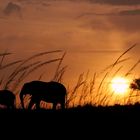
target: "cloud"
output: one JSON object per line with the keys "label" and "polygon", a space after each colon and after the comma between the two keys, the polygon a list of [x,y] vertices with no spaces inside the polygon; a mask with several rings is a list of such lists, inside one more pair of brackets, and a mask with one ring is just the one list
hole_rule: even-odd
{"label": "cloud", "polygon": [[[108,5],[101,4],[101,0],[96,1],[97,4],[92,4],[87,0],[79,0],[79,2],[75,3],[75,0],[71,1],[67,0],[52,2],[51,0],[46,0],[41,3],[41,0],[32,0],[32,4],[30,1],[24,0],[25,2],[20,3],[21,8],[23,15],[23,20],[15,20],[8,18],[5,20],[0,19],[0,35],[1,33],[0,42],[1,50],[5,50],[6,47],[11,52],[15,52],[16,57],[22,58],[22,55],[25,59],[29,54],[31,54],[42,51],[61,49],[67,51],[67,55],[64,63],[69,66],[71,70],[68,75],[70,78],[75,77],[80,73],[88,69],[92,69],[97,71],[104,68],[119,56],[119,53],[123,53],[123,48],[124,46],[128,47],[128,44],[132,44],[139,41],[140,32],[139,27],[140,23],[140,19],[136,16],[122,16],[124,15],[128,15],[129,11],[123,8],[131,8],[126,6],[119,7],[115,7]],[[112,5],[118,5],[118,3],[124,3],[119,0],[112,0]],[[110,4],[109,0],[102,0],[103,3]],[[46,4],[51,4],[51,6],[45,8]],[[139,56],[139,49],[136,54]],[[114,15],[113,12],[117,14],[117,16]],[[4,6],[0,8],[5,7],[5,3]],[[13,15],[13,10],[11,12]],[[74,18],[77,17],[77,20]]]}
{"label": "cloud", "polygon": [[140,22],[140,18],[139,20],[140,14],[140,10],[125,10],[118,12],[115,17],[114,15],[112,16],[108,16],[107,18],[110,23],[114,25],[115,28],[121,31],[124,31],[128,33],[133,33],[140,32],[140,27],[139,29]]}
{"label": "cloud", "polygon": [[3,13],[7,16],[13,15],[14,13],[14,17],[16,15],[20,17],[22,17],[21,10],[21,9],[20,5],[19,5],[15,3],[9,2],[3,11]]}
{"label": "cloud", "polygon": [[122,10],[119,12],[114,13],[116,12],[113,13],[84,13],[80,15],[79,15],[75,18],[77,19],[90,16],[130,16],[128,15],[132,16],[136,15],[140,15],[140,9],[135,9],[133,10]]}
{"label": "cloud", "polygon": [[135,9],[137,10],[124,10],[119,12],[118,14],[121,15],[140,15],[140,9]]}
{"label": "cloud", "polygon": [[88,1],[92,3],[103,4],[116,5],[140,5],[140,0],[90,0]]}

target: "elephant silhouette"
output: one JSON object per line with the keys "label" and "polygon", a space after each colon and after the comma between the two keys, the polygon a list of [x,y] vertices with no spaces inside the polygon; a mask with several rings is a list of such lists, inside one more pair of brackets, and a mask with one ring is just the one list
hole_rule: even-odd
{"label": "elephant silhouette", "polygon": [[53,105],[53,109],[56,109],[57,104],[59,104],[61,105],[61,109],[64,109],[65,107],[65,103],[66,91],[67,93],[65,86],[63,84],[56,82],[52,81],[48,82],[38,81],[30,81],[32,82],[25,83],[22,88],[20,93],[20,97],[22,108],[25,109],[24,104],[24,95],[26,96],[27,94],[31,95],[31,99],[29,105],[28,104],[28,109],[31,109],[34,104],[36,104],[36,109],[38,109],[40,108],[40,104],[41,100],[46,102],[54,104]]}
{"label": "elephant silhouette", "polygon": [[0,90],[0,104],[5,106],[9,109],[14,109],[15,105],[14,107],[15,96],[14,93],[8,90]]}

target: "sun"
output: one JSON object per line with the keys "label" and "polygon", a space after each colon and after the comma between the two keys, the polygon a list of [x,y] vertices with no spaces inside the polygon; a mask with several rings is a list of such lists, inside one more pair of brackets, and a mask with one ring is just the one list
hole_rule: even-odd
{"label": "sun", "polygon": [[114,93],[120,95],[124,95],[126,92],[127,94],[127,92],[129,88],[129,83],[128,79],[121,77],[115,77],[117,78],[113,78],[111,82],[111,87]]}

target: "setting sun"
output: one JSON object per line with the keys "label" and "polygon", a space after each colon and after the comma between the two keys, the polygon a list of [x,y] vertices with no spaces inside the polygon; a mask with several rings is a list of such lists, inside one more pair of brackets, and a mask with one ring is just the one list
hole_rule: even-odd
{"label": "setting sun", "polygon": [[112,79],[111,83],[111,87],[114,93],[117,94],[125,94],[128,90],[129,86],[128,79],[120,77],[115,77],[117,78]]}

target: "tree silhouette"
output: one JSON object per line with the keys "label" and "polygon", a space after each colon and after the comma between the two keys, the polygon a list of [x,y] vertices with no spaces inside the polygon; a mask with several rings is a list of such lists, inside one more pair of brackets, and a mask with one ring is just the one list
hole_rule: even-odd
{"label": "tree silhouette", "polygon": [[140,90],[140,78],[136,79],[135,78],[131,84],[130,83],[130,88],[134,90]]}

